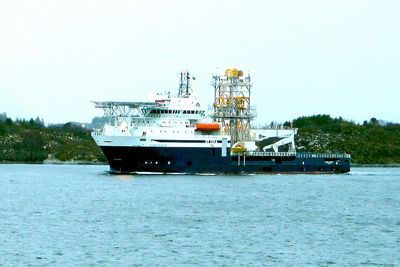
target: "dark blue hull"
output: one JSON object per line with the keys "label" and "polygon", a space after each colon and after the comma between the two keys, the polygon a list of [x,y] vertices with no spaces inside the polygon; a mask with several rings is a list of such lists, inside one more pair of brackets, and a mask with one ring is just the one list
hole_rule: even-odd
{"label": "dark blue hull", "polygon": [[103,146],[101,148],[105,155],[109,163],[111,172],[116,173],[152,172],[167,173],[266,173],[344,173],[350,171],[350,158],[345,156],[325,154],[325,156],[321,156],[308,154],[298,154],[295,156],[232,156],[228,153],[226,157],[221,156],[221,149],[215,148],[187,148],[181,147],[177,148],[169,147],[123,147]]}

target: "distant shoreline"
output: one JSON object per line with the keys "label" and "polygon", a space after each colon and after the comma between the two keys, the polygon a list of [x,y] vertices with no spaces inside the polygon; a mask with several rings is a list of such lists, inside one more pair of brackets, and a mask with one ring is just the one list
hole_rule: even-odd
{"label": "distant shoreline", "polygon": [[[34,164],[53,165],[108,165],[108,163],[106,162],[102,162],[82,161],[64,161],[52,159],[47,159],[42,162],[30,162],[10,161],[0,161],[0,164]],[[355,163],[350,165],[352,166],[350,167],[379,167],[383,168],[388,167],[395,167],[400,168],[400,163],[382,164],[363,164]]]}
{"label": "distant shoreline", "polygon": [[105,162],[101,162],[83,161],[69,161],[51,160],[45,160],[42,162],[31,162],[11,161],[0,161],[0,164],[28,164],[47,165],[107,165],[109,164]]}
{"label": "distant shoreline", "polygon": [[400,167],[400,163],[383,164],[364,164],[354,163],[356,164],[351,164],[351,167],[384,167],[382,168],[387,167]]}

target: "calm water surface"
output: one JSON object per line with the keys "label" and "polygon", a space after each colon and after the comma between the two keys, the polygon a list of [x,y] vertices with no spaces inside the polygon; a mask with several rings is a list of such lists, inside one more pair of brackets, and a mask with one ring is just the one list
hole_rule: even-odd
{"label": "calm water surface", "polygon": [[300,266],[308,265],[319,266],[400,266],[400,168],[353,168],[351,174],[337,175],[259,175],[237,176],[198,176],[166,175],[116,176],[107,174],[108,166],[26,165],[14,165],[0,164],[0,266],[74,266],[78,265],[125,266]]}

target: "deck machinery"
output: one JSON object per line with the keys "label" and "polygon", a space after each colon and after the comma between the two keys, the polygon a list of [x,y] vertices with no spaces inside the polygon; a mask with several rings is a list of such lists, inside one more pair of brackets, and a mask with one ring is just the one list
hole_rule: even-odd
{"label": "deck machinery", "polygon": [[252,110],[250,103],[251,90],[252,84],[250,75],[244,76],[243,71],[236,69],[227,69],[224,75],[213,75],[214,99],[212,118],[221,123],[223,131],[231,136],[232,143],[248,141],[251,139],[250,132],[250,122],[255,116],[254,107]]}

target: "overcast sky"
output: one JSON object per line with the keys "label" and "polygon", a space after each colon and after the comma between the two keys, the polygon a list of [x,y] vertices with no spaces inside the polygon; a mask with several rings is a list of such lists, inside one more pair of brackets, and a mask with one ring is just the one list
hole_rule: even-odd
{"label": "overcast sky", "polygon": [[206,106],[211,103],[213,94],[211,78],[218,66],[221,70],[232,67],[250,71],[254,85],[252,94],[258,115],[257,122],[284,121],[307,115],[326,114],[360,122],[374,117],[387,121],[400,122],[400,0],[364,0],[234,1],[203,0],[199,1],[130,1],[38,0],[32,1],[0,0],[0,111],[13,118],[28,118],[39,116],[49,123],[73,121],[88,122],[95,116],[102,115],[92,106],[91,100],[145,101],[151,92],[177,89],[179,71],[188,70],[197,78],[194,85]]}

